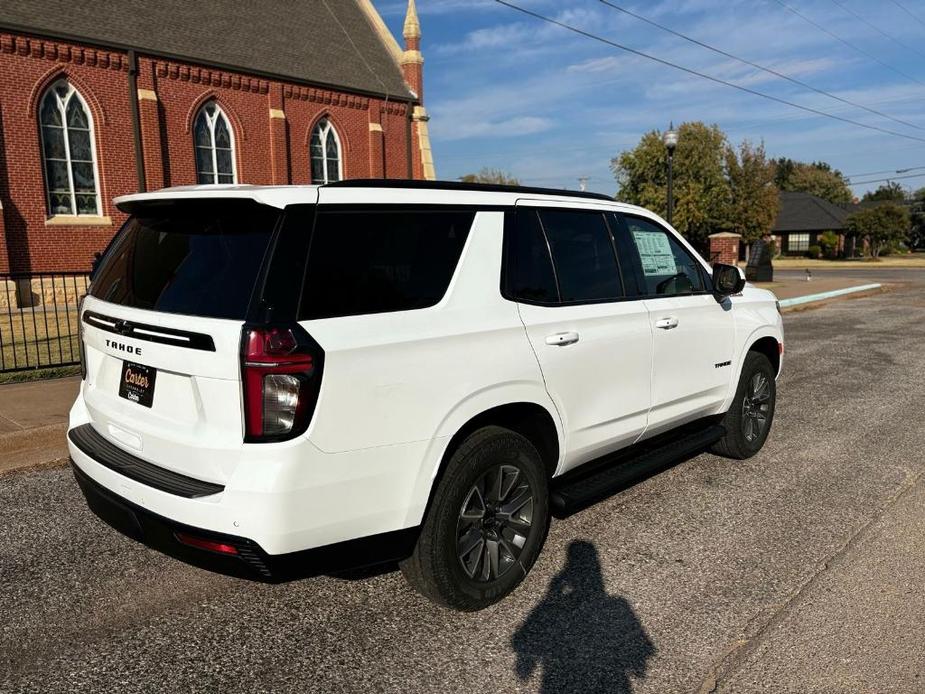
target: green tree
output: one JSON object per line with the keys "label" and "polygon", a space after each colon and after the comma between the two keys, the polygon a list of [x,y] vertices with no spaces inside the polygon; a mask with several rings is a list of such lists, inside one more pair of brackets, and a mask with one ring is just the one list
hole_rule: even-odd
{"label": "green tree", "polygon": [[[705,247],[707,235],[718,231],[731,230],[742,234],[747,242],[759,238],[771,229],[778,211],[778,191],[773,182],[775,165],[767,159],[763,144],[756,146],[744,141],[737,149],[728,143],[725,135],[716,125],[708,126],[701,122],[683,123],[678,129],[679,139],[673,161],[674,183],[673,225],[696,246]],[[617,198],[622,201],[644,206],[667,217],[667,154],[660,131],[650,131],[644,135],[636,147],[617,156],[610,163],[620,188]]]}
{"label": "green tree", "polygon": [[464,175],[460,180],[467,183],[484,183],[489,184],[516,185],[520,184],[519,180],[506,172],[499,169],[484,167],[477,173]]}
{"label": "green tree", "polygon": [[[678,126],[679,140],[673,159],[674,204],[673,225],[694,244],[703,248],[707,234],[724,229],[730,216],[728,211],[729,187],[724,171],[726,138],[717,125],[708,126],[701,122],[690,122]],[[617,198],[622,201],[643,206],[667,217],[667,154],[660,132],[654,130],[645,134],[634,149],[622,153],[611,161],[611,168],[620,187]]]}
{"label": "green tree", "polygon": [[917,249],[921,249],[925,248],[925,188],[921,188],[913,194],[913,200],[911,210],[912,228],[910,233],[909,244],[911,248]]}
{"label": "green tree", "polygon": [[869,191],[865,193],[862,199],[864,201],[886,201],[903,202],[906,198],[906,192],[900,184],[895,182],[888,182],[882,185],[874,191]]}
{"label": "green tree", "polygon": [[775,167],[773,162],[768,161],[763,144],[755,146],[746,140],[741,143],[737,151],[732,146],[727,146],[725,154],[725,163],[729,189],[728,229],[740,234],[746,242],[751,242],[760,238],[772,229],[779,210],[779,192],[774,182]]}
{"label": "green tree", "polygon": [[788,158],[779,158],[776,163],[775,183],[780,190],[805,192],[827,200],[835,204],[846,204],[852,202],[853,198],[846,177],[839,171],[834,169],[825,162],[817,162],[807,163],[792,160]]}
{"label": "green tree", "polygon": [[775,178],[774,183],[779,189],[784,190],[789,182],[795,169],[800,162],[796,162],[790,158],[780,157],[775,162]]}
{"label": "green tree", "polygon": [[877,206],[860,210],[848,216],[846,226],[849,233],[859,238],[867,239],[871,255],[877,259],[882,250],[891,245],[907,241],[909,235],[911,222],[909,210],[905,207],[891,202],[887,202]]}

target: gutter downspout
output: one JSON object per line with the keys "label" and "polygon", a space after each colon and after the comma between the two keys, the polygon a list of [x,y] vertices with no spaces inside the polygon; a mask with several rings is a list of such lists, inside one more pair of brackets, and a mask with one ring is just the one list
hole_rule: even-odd
{"label": "gutter downspout", "polygon": [[128,74],[129,96],[133,133],[135,156],[135,164],[138,187],[138,192],[146,192],[147,188],[143,155],[143,151],[137,83],[138,64],[135,49],[129,49],[128,54],[129,69]]}
{"label": "gutter downspout", "polygon": [[407,167],[407,177],[410,181],[414,178],[413,161],[413,129],[412,127],[414,111],[414,104],[410,100],[407,104],[408,110],[406,124],[406,145]]}

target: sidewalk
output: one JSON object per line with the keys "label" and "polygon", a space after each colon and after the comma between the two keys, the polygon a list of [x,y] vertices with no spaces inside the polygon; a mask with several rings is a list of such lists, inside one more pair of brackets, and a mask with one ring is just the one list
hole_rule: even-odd
{"label": "sidewalk", "polygon": [[79,376],[59,379],[0,385],[0,473],[18,468],[48,463],[67,457],[66,433],[68,412],[76,396],[80,381]]}
{"label": "sidewalk", "polygon": [[768,283],[754,283],[759,287],[771,290],[781,300],[794,298],[803,296],[870,284],[870,280],[865,278],[835,277],[824,276],[826,277],[815,277],[809,281],[802,279],[785,279]]}

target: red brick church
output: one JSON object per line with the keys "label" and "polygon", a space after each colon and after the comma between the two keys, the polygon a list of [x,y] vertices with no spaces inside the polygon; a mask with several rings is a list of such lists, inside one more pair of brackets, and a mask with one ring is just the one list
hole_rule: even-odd
{"label": "red brick church", "polygon": [[88,270],[95,252],[102,250],[125,218],[112,204],[113,197],[133,192],[187,184],[320,184],[349,177],[435,178],[424,107],[420,28],[414,0],[409,0],[402,50],[369,0],[271,0],[265,3],[110,0],[3,0],[0,11],[0,273],[39,273]]}

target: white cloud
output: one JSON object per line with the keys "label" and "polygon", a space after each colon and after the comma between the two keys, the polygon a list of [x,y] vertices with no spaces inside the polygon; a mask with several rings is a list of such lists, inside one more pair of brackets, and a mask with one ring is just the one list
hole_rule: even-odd
{"label": "white cloud", "polygon": [[567,72],[592,74],[595,73],[608,73],[627,68],[627,59],[621,56],[605,56],[607,57],[594,58],[582,61],[568,66]]}
{"label": "white cloud", "polygon": [[454,124],[448,127],[434,127],[435,135],[446,141],[457,140],[480,137],[500,138],[521,137],[536,134],[551,129],[555,123],[549,119],[533,116],[518,116],[507,119],[491,121],[487,120],[472,120]]}

